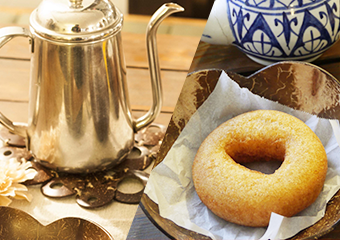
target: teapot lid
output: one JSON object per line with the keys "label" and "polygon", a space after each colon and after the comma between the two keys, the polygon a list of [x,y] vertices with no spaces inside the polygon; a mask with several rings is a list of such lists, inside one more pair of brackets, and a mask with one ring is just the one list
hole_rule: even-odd
{"label": "teapot lid", "polygon": [[122,26],[123,16],[110,0],[43,0],[38,7],[38,8],[33,11],[30,17],[30,22],[31,30],[39,36],[55,41],[66,42],[85,42],[102,40],[115,34],[121,30]]}

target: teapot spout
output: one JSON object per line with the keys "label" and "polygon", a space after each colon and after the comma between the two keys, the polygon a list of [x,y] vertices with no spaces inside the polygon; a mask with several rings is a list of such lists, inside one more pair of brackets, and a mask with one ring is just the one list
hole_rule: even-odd
{"label": "teapot spout", "polygon": [[162,92],[161,78],[158,55],[156,34],[159,26],[164,19],[170,15],[174,13],[184,11],[184,8],[179,5],[175,3],[165,3],[154,13],[149,22],[147,28],[146,35],[146,39],[148,60],[151,82],[152,94],[153,92],[152,101],[152,105],[150,110],[146,114],[135,121],[134,125],[134,129],[136,132],[152,123],[159,114],[161,110],[163,93]]}

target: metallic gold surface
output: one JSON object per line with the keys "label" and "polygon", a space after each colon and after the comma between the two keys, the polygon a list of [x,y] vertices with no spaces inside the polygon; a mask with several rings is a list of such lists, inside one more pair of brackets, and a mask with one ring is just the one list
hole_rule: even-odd
{"label": "metallic gold surface", "polygon": [[113,237],[105,230],[96,224],[83,219],[70,217],[60,219],[46,226],[44,226],[31,216],[21,210],[8,207],[0,207],[0,233],[1,239],[33,240],[40,240],[75,239],[88,239],[109,240],[113,240]]}

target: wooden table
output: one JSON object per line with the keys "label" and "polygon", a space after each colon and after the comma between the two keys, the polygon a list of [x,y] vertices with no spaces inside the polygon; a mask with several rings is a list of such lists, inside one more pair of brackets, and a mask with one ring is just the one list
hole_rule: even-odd
{"label": "wooden table", "polygon": [[[232,46],[212,45],[201,41],[199,44],[188,73],[205,69],[219,69],[236,72],[241,74],[247,76],[262,68],[263,66],[252,61],[237,49],[236,47]],[[164,229],[158,228],[149,220],[141,208],[145,208],[145,203],[151,203],[147,199],[146,195],[144,195],[133,222],[127,240],[138,239],[169,239],[170,237]],[[340,42],[338,42],[313,63],[321,67],[326,70],[338,79],[340,79]],[[156,160],[158,164],[163,159],[175,140],[178,136],[180,131],[172,131],[173,125],[171,120],[167,132],[170,137],[164,140],[168,142],[161,147],[161,153]],[[330,233],[319,239],[340,239],[340,226],[337,227]],[[190,88],[194,84],[192,79],[188,77],[185,81],[182,90],[182,92]],[[183,103],[177,105],[174,114],[175,115],[184,109]],[[158,208],[153,206],[151,211],[148,205],[146,206],[146,213],[149,217],[151,212],[156,209]],[[216,82],[210,82],[211,86],[215,86]],[[181,95],[178,103],[180,103],[182,95]],[[157,213],[154,212],[150,215],[157,214]]]}
{"label": "wooden table", "polygon": [[[161,35],[158,36],[161,71],[163,81],[164,97],[164,101],[161,114],[155,122],[167,125],[169,122],[176,105],[178,97],[182,89],[187,87],[190,83],[186,78],[188,72],[209,68],[218,68],[226,70],[230,70],[247,75],[261,68],[262,66],[253,62],[241,53],[234,46],[224,46],[210,45],[203,42],[199,42],[200,37]],[[30,58],[29,47],[27,39],[20,38],[16,38],[6,45],[0,51],[0,70],[2,74],[0,80],[0,109],[5,115],[14,121],[21,122],[27,122],[28,104],[28,94],[30,63]],[[146,111],[151,104],[151,95],[149,75],[147,68],[147,61],[144,34],[123,33],[123,44],[127,65],[127,70],[130,98],[133,114],[136,118]],[[127,239],[168,239],[164,234],[159,231],[148,219],[139,207]],[[329,50],[320,58],[315,63],[330,72],[340,80],[340,42]],[[335,229],[328,238],[339,239],[339,233],[340,229]],[[137,208],[131,207],[133,213]],[[157,159],[159,161],[161,157]]]}
{"label": "wooden table", "polygon": [[[27,122],[28,116],[29,87],[30,69],[30,49],[28,39],[19,37],[12,40],[0,49],[0,111],[14,122]],[[175,106],[200,38],[200,36],[181,36],[161,34],[158,37],[158,49],[160,60],[162,83],[164,91],[163,104],[161,113],[154,122],[167,126],[171,117]],[[151,86],[148,68],[145,38],[144,32],[143,34],[124,32],[122,34],[124,51],[127,67],[127,77],[130,100],[133,116],[137,118],[147,111],[152,101]],[[90,215],[99,215],[103,212],[108,211],[112,211],[112,216],[117,211],[119,214],[120,208],[124,208],[128,214],[124,215],[121,222],[117,219],[117,225],[112,227],[111,235],[117,240],[126,238],[131,223],[138,205],[114,203],[106,209],[93,210],[87,211]],[[29,208],[31,203],[26,203],[26,201],[14,201],[10,206],[20,209],[22,205]],[[181,22],[192,23],[187,21],[171,17],[173,23]],[[75,203],[69,203],[64,207],[78,207]],[[34,189],[31,191],[39,193],[39,189]],[[34,209],[30,214],[34,215]],[[115,215],[111,218],[118,218]],[[34,198],[31,204],[34,204]]]}
{"label": "wooden table", "polygon": [[[2,74],[0,81],[0,110],[7,116],[14,121],[27,122],[28,106],[28,96],[30,61],[30,54],[28,40],[24,38],[16,38],[0,49],[0,70]],[[159,53],[164,97],[163,105],[161,113],[155,122],[167,125],[171,116],[173,111],[199,41],[199,37],[191,36],[183,36],[167,35],[158,35],[158,49]],[[144,34],[126,33],[122,34],[124,51],[127,67],[127,76],[131,106],[134,116],[138,116],[149,109],[152,99],[150,78],[149,75]]]}

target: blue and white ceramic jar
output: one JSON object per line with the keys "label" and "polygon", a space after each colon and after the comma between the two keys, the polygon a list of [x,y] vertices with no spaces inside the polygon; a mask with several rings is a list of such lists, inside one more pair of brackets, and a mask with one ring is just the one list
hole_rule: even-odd
{"label": "blue and white ceramic jar", "polygon": [[305,61],[309,62],[314,60],[318,57],[338,40],[340,29],[340,0],[216,0],[209,17],[206,27],[202,36],[202,40],[210,43],[223,44],[234,44],[252,59],[262,64],[267,65],[274,62],[288,60]]}

